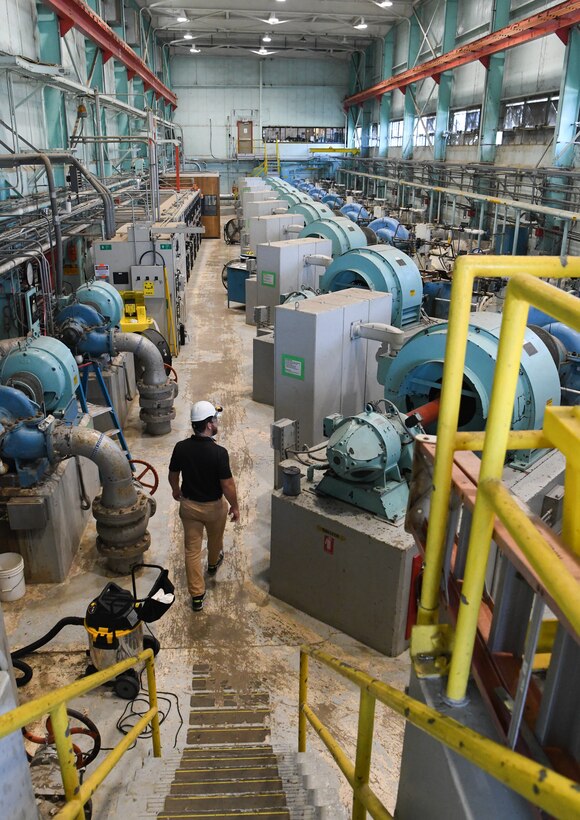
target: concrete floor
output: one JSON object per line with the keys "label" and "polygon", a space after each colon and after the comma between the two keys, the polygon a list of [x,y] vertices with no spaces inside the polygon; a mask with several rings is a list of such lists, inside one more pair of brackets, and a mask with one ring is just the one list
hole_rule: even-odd
{"label": "concrete floor", "polygon": [[[177,601],[166,617],[154,626],[163,647],[157,659],[158,689],[178,694],[183,717],[187,719],[192,665],[196,661],[209,662],[216,676],[243,690],[257,679],[271,692],[273,745],[296,748],[299,645],[312,642],[402,690],[408,683],[409,663],[407,654],[394,659],[385,657],[268,595],[270,503],[274,462],[269,445],[269,426],[273,419],[272,408],[251,400],[252,327],[246,325],[243,309],[228,309],[220,275],[224,263],[237,251],[220,240],[204,240],[188,289],[188,343],[174,363],[179,376],[180,394],[177,400],[177,415],[171,434],[160,438],[142,436],[137,400],[133,401],[125,431],[134,458],[150,460],[162,478],[157,495],[157,513],[150,523],[152,545],[146,560],[168,567],[177,591]],[[241,522],[226,530],[226,561],[215,579],[210,579],[204,612],[192,614],[185,584],[180,521],[165,476],[174,442],[189,435],[189,403],[204,397],[224,404],[219,441],[229,449],[240,498]],[[54,622],[65,615],[80,615],[111,576],[94,547],[95,528],[90,523],[67,581],[61,584],[29,586],[23,600],[2,606],[12,646],[24,645],[47,631]],[[95,797],[95,818],[143,817],[156,782],[155,767],[150,760],[150,741],[141,740],[105,782]],[[359,695],[355,687],[312,664],[309,682],[312,705],[354,759]],[[86,666],[84,631],[70,626],[44,650],[31,659],[36,673],[30,685],[19,691],[22,701],[74,680]],[[394,810],[403,736],[403,720],[378,706],[371,784],[390,811]],[[126,704],[104,689],[77,702],[101,728],[104,746],[112,746],[121,737],[114,726]],[[180,732],[175,706],[162,727],[164,750],[178,749],[185,741],[185,727]],[[308,748],[318,750],[331,762],[330,756],[311,729]],[[347,807],[350,803],[350,790],[345,780],[340,796]]]}

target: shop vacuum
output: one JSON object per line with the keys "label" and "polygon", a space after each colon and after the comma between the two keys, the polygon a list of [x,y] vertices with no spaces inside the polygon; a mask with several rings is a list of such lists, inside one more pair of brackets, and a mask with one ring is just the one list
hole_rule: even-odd
{"label": "shop vacuum", "polygon": [[[32,679],[33,669],[21,659],[47,644],[67,625],[84,626],[88,636],[90,663],[87,667],[86,674],[91,674],[105,669],[124,659],[135,656],[144,649],[151,648],[156,656],[160,647],[159,641],[151,634],[144,634],[144,625],[159,620],[175,601],[174,586],[168,576],[168,571],[161,566],[150,564],[138,564],[132,568],[132,591],[123,588],[113,582],[109,582],[95,599],[89,603],[84,617],[66,617],[58,621],[49,632],[31,644],[11,653],[14,668],[24,673],[17,680],[17,686],[25,686]],[[121,698],[132,700],[139,694],[141,673],[144,663],[117,676],[112,683],[115,693]],[[159,570],[156,580],[146,596],[140,599],[137,594],[135,571],[140,569],[154,569]]]}

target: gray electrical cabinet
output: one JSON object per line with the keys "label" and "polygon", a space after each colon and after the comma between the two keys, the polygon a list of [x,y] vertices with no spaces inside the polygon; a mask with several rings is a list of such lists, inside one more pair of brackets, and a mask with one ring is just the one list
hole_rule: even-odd
{"label": "gray electrical cabinet", "polygon": [[330,240],[314,238],[295,238],[258,245],[256,252],[257,294],[257,305],[267,305],[270,309],[270,321],[275,322],[274,308],[283,301],[284,296],[299,290],[303,287],[318,290],[319,280],[325,271],[324,267],[307,264],[308,257],[318,255],[332,257],[332,244]]}
{"label": "gray electrical cabinet", "polygon": [[304,216],[300,215],[287,213],[283,214],[272,214],[251,218],[249,224],[249,246],[256,254],[257,248],[260,244],[268,243],[290,238],[297,237],[298,232],[289,237],[288,230],[291,226],[299,226],[301,230],[305,224]]}
{"label": "gray electrical cabinet", "polygon": [[274,393],[274,419],[287,418],[299,421],[299,444],[311,446],[320,442],[323,437],[323,418],[333,413],[352,415],[363,411],[366,403],[383,398],[383,388],[378,384],[376,355],[381,343],[352,337],[353,324],[357,322],[376,322],[390,324],[392,300],[391,294],[352,288],[275,308]]}
{"label": "gray electrical cabinet", "polygon": [[325,623],[337,628],[365,644],[386,655],[395,656],[404,651],[407,645],[405,635],[409,603],[413,557],[418,553],[412,537],[402,526],[394,526],[379,518],[335,499],[316,496],[308,482],[303,479],[301,495],[290,497],[277,490],[272,493],[270,594]]}

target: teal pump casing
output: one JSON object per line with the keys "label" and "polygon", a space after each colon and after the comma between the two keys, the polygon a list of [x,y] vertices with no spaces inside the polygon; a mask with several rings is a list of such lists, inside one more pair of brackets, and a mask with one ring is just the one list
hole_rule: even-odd
{"label": "teal pump casing", "polygon": [[124,306],[122,298],[118,290],[112,285],[107,282],[95,280],[78,288],[75,294],[75,298],[79,303],[87,305],[95,309],[106,320],[107,330],[119,326],[124,310]]}
{"label": "teal pump casing", "polygon": [[319,494],[334,497],[393,522],[397,521],[405,515],[408,497],[408,488],[406,476],[410,475],[412,464],[412,437],[396,411],[383,414],[374,411],[372,405],[368,405],[364,413],[349,417],[335,415],[324,419],[324,433],[330,436],[326,450],[329,468],[315,490]]}
{"label": "teal pump casing", "polygon": [[313,200],[308,195],[308,201],[299,202],[289,207],[288,212],[292,214],[302,215],[304,217],[306,226],[318,220],[335,219],[335,214],[327,205]]}
{"label": "teal pump casing", "polygon": [[332,244],[332,255],[334,259],[350,250],[367,246],[367,239],[361,227],[344,217],[332,217],[334,218],[317,220],[305,226],[299,234],[299,238],[317,237],[330,240]]}
{"label": "teal pump casing", "polygon": [[44,407],[45,413],[68,418],[76,417],[76,406],[75,393],[79,383],[79,371],[73,355],[64,344],[55,338],[43,336],[29,339],[12,350],[4,359],[0,360],[0,384],[17,388],[31,400]]}
{"label": "teal pump casing", "polygon": [[423,293],[423,285],[420,273],[416,265],[410,257],[393,247],[382,244],[378,244],[354,249],[336,258],[327,269],[320,282],[320,288],[323,293],[333,292],[353,287],[360,287],[374,291],[391,293],[393,298],[391,324],[396,327],[404,328],[418,323],[420,319]]}
{"label": "teal pump casing", "polygon": [[[378,380],[384,387],[385,398],[391,401],[403,412],[408,412],[436,398],[440,392],[448,330],[447,323],[433,324],[413,335],[403,346],[396,357],[379,358]],[[458,429],[463,432],[485,430],[497,358],[502,314],[481,312],[470,314],[461,404]],[[512,430],[542,429],[544,412],[546,404],[560,405],[560,381],[557,367],[547,347],[535,332],[528,328],[525,335],[511,426]],[[427,428],[427,433],[436,433],[434,425]]]}

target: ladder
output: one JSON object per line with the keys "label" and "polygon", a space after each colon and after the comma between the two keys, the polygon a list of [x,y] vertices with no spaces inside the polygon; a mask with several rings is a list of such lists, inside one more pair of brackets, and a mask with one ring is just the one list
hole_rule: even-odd
{"label": "ladder", "polygon": [[[93,418],[100,415],[109,414],[112,420],[113,428],[106,431],[105,435],[111,438],[117,438],[122,450],[130,462],[131,460],[131,455],[118,418],[117,414],[115,410],[98,362],[92,360],[80,366],[80,382],[76,392],[83,412],[88,414]],[[87,402],[87,393],[89,373],[91,369],[95,375],[96,380],[105,401],[104,405],[98,405]]]}

